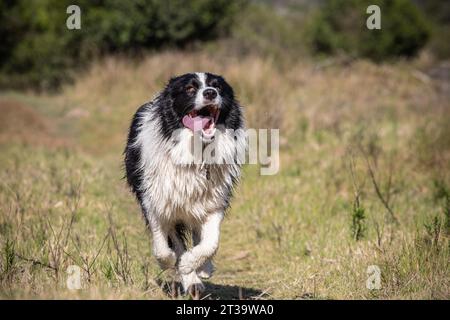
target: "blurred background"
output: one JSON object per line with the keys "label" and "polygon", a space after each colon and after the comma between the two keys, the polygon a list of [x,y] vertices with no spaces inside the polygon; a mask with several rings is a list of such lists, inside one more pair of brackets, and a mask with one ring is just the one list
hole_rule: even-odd
{"label": "blurred background", "polygon": [[[306,0],[252,1],[243,0],[219,1],[195,0],[187,2],[179,0],[170,1],[144,0],[127,2],[111,0],[99,1],[68,1],[41,0],[30,3],[26,1],[3,1],[0,8],[2,22],[0,32],[3,41],[0,53],[1,87],[33,87],[43,89],[54,89],[59,87],[63,81],[74,80],[69,71],[79,68],[87,68],[91,59],[113,54],[121,54],[138,60],[144,54],[171,48],[189,50],[204,49],[229,55],[242,56],[253,54],[280,60],[288,64],[312,56],[345,55],[351,58],[368,58],[376,62],[416,56],[424,47],[438,59],[448,58],[450,50],[446,36],[449,30],[450,6],[446,1],[397,0],[393,1],[310,1]],[[367,18],[366,9],[371,4],[382,6],[382,31],[369,32],[364,26]],[[82,11],[82,26],[80,30],[69,31],[65,23],[68,16],[65,9],[72,4],[77,4]]]}
{"label": "blurred background", "polygon": [[[413,298],[450,299],[449,241],[450,227],[450,44],[450,2],[435,0],[272,0],[256,1],[234,0],[145,0],[127,1],[4,0],[0,4],[0,225],[0,298],[173,298],[173,291],[164,285],[167,275],[161,274],[150,253],[150,240],[137,206],[123,179],[122,154],[131,117],[138,107],[152,98],[173,75],[202,70],[223,75],[231,84],[244,108],[248,128],[280,128],[280,172],[274,176],[260,176],[257,166],[245,166],[244,175],[223,228],[221,247],[217,256],[217,274],[207,285],[208,298],[259,299],[263,298],[294,299]],[[82,268],[84,289],[72,291],[66,288],[67,269],[72,264]],[[374,4],[381,8],[381,30],[368,30],[366,7]],[[69,30],[66,25],[68,6],[74,4],[81,8],[81,29]],[[381,269],[381,286],[375,290],[366,287],[367,269],[372,264]]]}

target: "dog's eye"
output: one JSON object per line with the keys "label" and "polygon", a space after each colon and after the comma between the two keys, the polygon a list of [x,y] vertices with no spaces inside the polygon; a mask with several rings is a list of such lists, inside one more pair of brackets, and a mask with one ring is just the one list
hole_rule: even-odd
{"label": "dog's eye", "polygon": [[219,83],[218,82],[214,82],[210,85],[220,91],[221,89],[221,87]]}
{"label": "dog's eye", "polygon": [[186,87],[186,91],[188,94],[192,94],[195,93],[196,89],[194,86],[191,85]]}

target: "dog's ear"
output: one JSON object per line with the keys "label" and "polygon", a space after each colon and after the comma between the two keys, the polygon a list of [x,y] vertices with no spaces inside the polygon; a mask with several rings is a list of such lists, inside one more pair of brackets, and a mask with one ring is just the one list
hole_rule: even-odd
{"label": "dog's ear", "polygon": [[215,75],[215,77],[219,83],[222,92],[220,93],[231,101],[235,100],[234,99],[234,92],[232,88],[228,83],[223,77],[219,75]]}
{"label": "dog's ear", "polygon": [[184,85],[191,81],[192,81],[193,78],[195,78],[195,74],[189,73],[181,75],[171,77],[168,82],[166,86],[167,88],[167,86],[175,88],[180,88],[184,87]]}
{"label": "dog's ear", "polygon": [[166,83],[165,87],[165,91],[169,91],[174,88],[176,83],[180,78],[181,77],[174,76],[176,77],[171,77],[167,83]]}
{"label": "dog's ear", "polygon": [[175,77],[171,77],[168,82],[167,82],[163,91],[162,94],[166,100],[166,102],[171,102],[174,92],[177,87],[177,83],[179,82],[181,77],[179,76],[173,76]]}
{"label": "dog's ear", "polygon": [[170,78],[166,86],[171,86],[173,85],[183,77],[181,76],[174,76]]}
{"label": "dog's ear", "polygon": [[167,83],[164,92],[165,90],[165,96],[168,98],[172,98],[174,94],[181,93],[184,89],[185,83],[188,79],[187,74],[171,77]]}

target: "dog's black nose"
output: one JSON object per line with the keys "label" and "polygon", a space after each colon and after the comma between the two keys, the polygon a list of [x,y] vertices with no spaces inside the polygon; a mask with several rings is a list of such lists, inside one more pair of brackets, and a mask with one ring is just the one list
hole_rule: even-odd
{"label": "dog's black nose", "polygon": [[208,99],[209,100],[213,100],[217,95],[217,91],[213,89],[207,89],[203,91],[203,94],[204,98]]}

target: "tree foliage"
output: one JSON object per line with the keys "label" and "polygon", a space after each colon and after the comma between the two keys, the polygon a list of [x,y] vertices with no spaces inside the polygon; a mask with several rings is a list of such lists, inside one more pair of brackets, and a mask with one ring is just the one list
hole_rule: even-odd
{"label": "tree foliage", "polygon": [[[329,54],[341,51],[357,57],[366,57],[378,61],[399,56],[412,57],[427,43],[430,31],[427,21],[415,5],[409,0],[328,0],[317,14],[310,26],[309,35],[313,49],[317,52]],[[369,30],[366,26],[366,19],[370,16],[366,12],[367,7],[373,4],[378,5],[381,10],[381,29]]]}
{"label": "tree foliage", "polygon": [[[165,46],[183,46],[190,42],[208,40],[227,34],[235,14],[245,3],[241,0],[170,0],[140,0],[132,1],[110,0],[37,0],[33,1],[23,0],[2,0],[0,4],[0,35],[2,42],[0,49],[0,85],[26,86],[30,84],[46,88],[56,87],[67,75],[63,70],[69,67],[82,65],[94,55],[115,52],[135,52],[139,50],[158,48]],[[73,3],[81,8],[81,30],[68,30],[66,26],[67,13],[66,8]]]}

